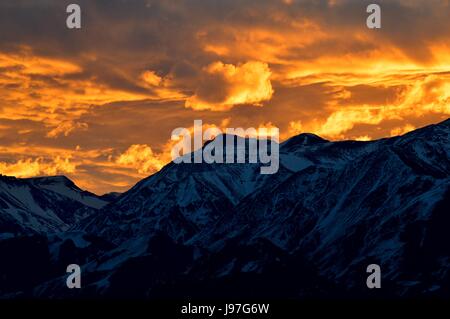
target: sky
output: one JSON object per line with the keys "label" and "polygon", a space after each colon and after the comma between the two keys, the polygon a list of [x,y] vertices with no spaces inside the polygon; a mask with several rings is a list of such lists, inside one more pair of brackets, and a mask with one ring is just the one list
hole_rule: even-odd
{"label": "sky", "polygon": [[[177,127],[192,128],[194,120],[201,119],[206,127],[279,127],[281,140],[308,131],[330,140],[370,140],[399,135],[423,126],[448,119],[450,112],[450,0],[313,0],[70,0],[1,0],[0,5],[0,174],[22,177],[65,174],[84,189],[100,194],[113,191],[125,191],[141,179],[154,173],[170,161],[171,133]],[[82,29],[68,29],[66,8],[72,2],[81,6]],[[368,29],[366,8],[371,2],[381,5],[381,29]]]}

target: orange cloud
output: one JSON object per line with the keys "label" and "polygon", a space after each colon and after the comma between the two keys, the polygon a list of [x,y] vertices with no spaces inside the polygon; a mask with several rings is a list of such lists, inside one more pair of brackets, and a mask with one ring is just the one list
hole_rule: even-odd
{"label": "orange cloud", "polygon": [[391,130],[390,134],[392,135],[390,136],[399,136],[407,133],[416,129],[413,125],[409,124],[407,124],[401,127],[397,127]]}
{"label": "orange cloud", "polygon": [[[264,19],[271,22],[279,23],[281,25],[256,25],[236,26],[231,24],[221,25],[219,30],[208,27],[208,29],[197,33],[198,40],[202,45],[203,50],[210,53],[213,53],[222,58],[237,60],[261,61],[265,63],[286,67],[291,66],[293,62],[302,61],[306,59],[296,58],[292,52],[310,46],[317,42],[324,41],[332,37],[329,31],[324,29],[321,25],[312,19],[300,15],[293,20],[291,14],[274,10],[271,12],[264,12]],[[274,71],[273,78],[277,80],[284,77],[284,72],[280,72]],[[225,37],[218,37],[216,33],[229,35]]]}
{"label": "orange cloud", "polygon": [[182,92],[173,84],[173,80],[170,76],[162,77],[158,75],[155,71],[147,70],[141,73],[138,84],[143,87],[152,90],[153,97],[154,99],[169,100],[184,100],[188,97]]}
{"label": "orange cloud", "polygon": [[56,137],[62,134],[66,136],[76,129],[87,130],[86,124],[77,122],[78,118],[90,111],[91,107],[119,101],[132,101],[150,98],[152,95],[139,94],[111,88],[104,84],[97,82],[95,78],[84,78],[80,79],[71,76],[82,74],[83,70],[80,66],[70,62],[42,57],[33,54],[32,50],[28,48],[23,48],[18,53],[0,53],[0,67],[2,71],[0,75],[0,93],[2,100],[0,118],[16,120],[27,119],[42,122],[49,130],[47,137]]}
{"label": "orange cloud", "polygon": [[[205,127],[226,128],[232,122],[257,127],[280,126],[282,140],[303,132],[312,132],[332,140],[347,139],[367,140],[404,133],[414,128],[444,119],[450,114],[450,59],[448,1],[413,1],[395,0],[385,3],[384,11],[392,13],[383,17],[383,32],[368,30],[364,23],[365,6],[363,2],[328,0],[319,6],[311,5],[312,1],[275,0],[262,2],[222,1],[220,11],[214,2],[196,2],[188,6],[162,1],[158,3],[158,14],[149,20],[142,15],[95,15],[102,10],[91,10],[96,17],[81,38],[71,38],[62,33],[26,32],[19,20],[29,18],[20,3],[7,5],[9,19],[2,20],[10,31],[0,42],[0,164],[3,172],[28,176],[65,171],[70,175],[71,168],[56,165],[53,158],[67,159],[76,169],[71,177],[92,191],[123,190],[170,161],[170,150],[174,143],[169,138],[171,129],[195,118],[203,119]],[[189,21],[189,28],[167,22],[175,16],[181,21]],[[48,20],[57,17],[49,6],[42,6],[38,11],[47,12]],[[234,12],[224,20],[222,11]],[[142,10],[138,4],[129,10]],[[137,25],[140,32],[131,32]],[[105,30],[104,25],[114,26]]]}
{"label": "orange cloud", "polygon": [[159,86],[162,82],[164,80],[153,71],[146,71],[141,74],[141,78],[143,82],[147,85],[152,86]]}
{"label": "orange cloud", "polygon": [[155,154],[151,148],[147,145],[142,145],[136,144],[130,146],[126,151],[117,158],[116,162],[117,164],[136,168],[140,174],[147,174],[152,173],[161,169],[166,162],[162,159],[163,155]]}
{"label": "orange cloud", "polygon": [[50,161],[45,161],[43,157],[23,159],[17,161],[13,163],[0,162],[0,174],[13,176],[20,177],[30,177],[42,175],[53,175],[69,173],[74,173],[76,169],[76,166],[70,162],[70,158],[62,158],[59,156],[57,156]]}
{"label": "orange cloud", "polygon": [[[329,114],[322,119],[316,119],[306,122],[302,122],[300,128],[306,131],[312,132],[330,139],[340,139],[353,138],[346,133],[360,125],[382,125],[383,121],[396,120],[404,120],[420,117],[429,114],[441,114],[450,115],[450,73],[428,73],[418,74],[412,71],[409,76],[392,74],[380,83],[376,82],[366,90],[374,89],[378,87],[394,87],[401,84],[402,90],[396,91],[395,100],[388,103],[378,104],[363,104],[351,102],[351,94],[343,94],[341,89],[330,95],[328,102]],[[392,136],[405,133],[414,129],[414,126],[406,126],[388,131],[388,135]],[[288,130],[292,133],[297,133],[295,127],[299,121],[291,121]],[[328,83],[328,87],[336,89],[342,85],[333,87],[333,83]],[[343,86],[349,88],[353,86]]]}
{"label": "orange cloud", "polygon": [[88,125],[87,123],[83,123],[71,121],[64,121],[59,124],[45,135],[50,138],[55,138],[62,134],[65,136],[67,136],[73,131],[77,129],[87,130],[88,129]]}
{"label": "orange cloud", "polygon": [[[274,93],[270,80],[271,73],[268,64],[256,61],[251,61],[240,65],[225,64],[221,62],[214,62],[204,69],[203,81],[201,82],[202,86],[195,95],[187,99],[185,105],[196,110],[204,110],[223,111],[231,109],[233,106],[245,104],[257,105],[261,105],[261,102],[269,100]],[[217,91],[214,91],[214,87],[211,87],[211,83],[217,85]],[[203,88],[212,89],[207,92]]]}
{"label": "orange cloud", "polygon": [[20,53],[7,54],[0,52],[0,68],[9,68],[11,69],[4,74],[18,79],[21,77],[14,71],[21,69],[21,74],[30,75],[53,75],[53,76],[78,73],[83,70],[75,64],[57,59],[52,59],[35,56],[30,48],[22,47]]}
{"label": "orange cloud", "polygon": [[289,122],[288,133],[290,136],[297,135],[304,132],[303,130],[303,126],[301,121],[299,120],[297,121],[291,121]]}
{"label": "orange cloud", "polygon": [[368,141],[373,140],[367,135],[363,135],[365,136],[359,136],[355,138],[354,139],[354,140],[359,141]]}

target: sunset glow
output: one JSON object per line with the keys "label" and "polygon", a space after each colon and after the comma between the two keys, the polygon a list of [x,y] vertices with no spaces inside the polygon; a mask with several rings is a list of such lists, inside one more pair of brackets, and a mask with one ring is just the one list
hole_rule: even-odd
{"label": "sunset glow", "polygon": [[80,4],[86,13],[82,30],[67,30],[60,16],[65,13],[64,4],[54,0],[40,6],[32,1],[19,0],[0,4],[0,125],[0,174],[22,177],[64,174],[74,179],[80,186],[97,193],[126,190],[140,179],[157,171],[170,161],[171,131],[177,127],[191,128],[194,119],[202,119],[205,127],[279,127],[282,141],[299,133],[311,132],[331,140],[369,140],[404,134],[416,128],[446,119],[450,116],[450,1],[391,1],[383,3],[383,27],[379,30],[368,30],[365,25],[365,1],[304,1],[268,0],[250,2],[224,1],[219,9],[210,1],[115,1],[108,7],[82,0]]}

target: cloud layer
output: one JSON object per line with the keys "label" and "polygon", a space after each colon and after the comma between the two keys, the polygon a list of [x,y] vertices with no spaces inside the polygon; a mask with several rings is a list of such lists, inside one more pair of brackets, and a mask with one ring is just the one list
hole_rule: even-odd
{"label": "cloud layer", "polygon": [[82,186],[99,193],[125,190],[138,180],[160,168],[170,157],[170,134],[175,127],[192,127],[194,119],[200,119],[209,126],[216,126],[243,127],[278,126],[284,139],[307,130],[331,139],[353,139],[366,140],[401,134],[418,127],[447,118],[450,113],[450,4],[448,0],[403,0],[379,1],[382,9],[382,27],[379,31],[366,29],[366,6],[372,1],[338,0],[261,0],[257,1],[155,0],[78,1],[82,11],[82,30],[70,30],[65,27],[65,0],[17,0],[0,2],[0,90],[0,173],[21,176],[67,174]]}
{"label": "cloud layer", "polygon": [[203,110],[208,109],[218,111],[228,110],[237,105],[257,105],[261,106],[264,101],[270,100],[273,94],[273,90],[270,80],[271,73],[267,64],[255,61],[250,61],[238,66],[216,62],[207,66],[201,76],[200,82],[195,94],[187,99],[185,105],[196,110]]}

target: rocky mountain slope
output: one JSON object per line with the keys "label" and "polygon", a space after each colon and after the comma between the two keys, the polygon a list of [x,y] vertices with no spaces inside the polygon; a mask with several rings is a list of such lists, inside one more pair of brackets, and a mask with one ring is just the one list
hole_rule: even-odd
{"label": "rocky mountain slope", "polygon": [[64,176],[47,177],[23,179],[19,179],[12,177],[0,176],[0,237],[15,237],[22,234],[38,233],[43,234],[65,230],[82,219],[104,207],[108,202],[91,193],[79,189],[74,183]]}
{"label": "rocky mountain slope", "polygon": [[[20,287],[0,288],[0,293],[7,298],[32,295],[46,298],[85,297],[129,297],[246,296],[298,298],[307,297],[373,297],[450,296],[450,251],[448,247],[450,218],[450,120],[408,133],[403,136],[368,142],[347,141],[331,142],[312,134],[300,134],[280,144],[280,170],[274,175],[260,175],[260,164],[169,164],[159,172],[143,180],[109,204],[91,194],[81,193],[70,181],[20,180],[2,177],[0,181],[0,237],[0,256],[16,247],[25,253],[41,242],[40,267],[51,270]],[[83,265],[83,290],[70,290],[65,287],[65,269],[62,265],[70,261]],[[383,290],[368,290],[366,286],[366,266],[372,263],[379,264],[382,270]],[[18,275],[13,261],[4,272],[10,278]],[[37,233],[39,241],[30,241],[28,235]]]}

